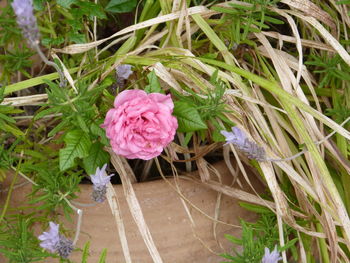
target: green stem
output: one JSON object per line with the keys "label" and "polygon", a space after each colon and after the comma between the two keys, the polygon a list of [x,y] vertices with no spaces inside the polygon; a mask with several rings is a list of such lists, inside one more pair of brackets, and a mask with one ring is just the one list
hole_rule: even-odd
{"label": "green stem", "polygon": [[38,54],[43,61],[46,65],[54,67],[59,75],[60,81],[60,87],[64,87],[66,84],[65,76],[64,75],[62,71],[59,66],[55,63],[48,60],[41,50],[38,44],[34,43],[33,44],[35,45],[33,45]]}
{"label": "green stem", "polygon": [[[4,93],[2,94],[6,95],[10,94],[10,93],[26,89],[30,87],[31,87],[45,83],[44,80],[54,80],[60,77],[58,73],[52,73],[50,74],[49,74],[33,78],[16,83],[9,85],[4,87]],[[72,74],[78,71],[78,67],[74,68],[67,70]]]}
{"label": "green stem", "polygon": [[18,166],[16,170],[15,174],[8,191],[8,195],[7,195],[4,207],[0,216],[0,223],[1,223],[5,215],[8,208],[11,196],[14,189],[14,186],[17,180],[18,175],[19,171],[19,169],[22,159],[20,159]]}
{"label": "green stem", "polygon": [[[318,239],[321,253],[322,258],[322,262],[324,263],[328,263],[330,262],[330,258],[328,253],[327,246],[325,239],[321,238]],[[316,227],[317,231],[322,233],[323,231],[323,229],[320,223],[316,223]]]}

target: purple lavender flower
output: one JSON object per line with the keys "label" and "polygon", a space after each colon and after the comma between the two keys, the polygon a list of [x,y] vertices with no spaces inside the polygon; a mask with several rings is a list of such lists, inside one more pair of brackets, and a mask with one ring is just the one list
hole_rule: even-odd
{"label": "purple lavender flower", "polygon": [[63,235],[59,235],[59,225],[49,221],[50,229],[48,232],[44,232],[43,234],[38,237],[38,239],[42,241],[40,244],[41,247],[51,252],[52,253],[58,253],[61,257],[66,258],[69,256],[73,249],[73,243],[65,237]]}
{"label": "purple lavender flower", "polygon": [[236,146],[239,150],[245,153],[250,159],[254,159],[258,161],[266,161],[266,154],[264,148],[263,148],[259,146],[254,142],[249,140],[246,135],[242,130],[237,127],[232,127],[232,132],[229,132],[222,130],[221,133],[224,137],[225,135],[226,144],[231,143]]}
{"label": "purple lavender flower", "polygon": [[265,246],[265,253],[262,259],[261,263],[278,263],[278,261],[282,259],[282,258],[277,250],[277,245],[276,245],[273,251],[270,252],[269,248],[266,248]]}
{"label": "purple lavender flower", "polygon": [[236,127],[232,127],[232,132],[228,132],[223,130],[222,132],[221,130],[221,134],[224,135],[226,140],[227,144],[231,143],[235,145],[243,145],[245,141],[247,138],[243,131],[237,127],[235,126]]}
{"label": "purple lavender flower", "polygon": [[106,191],[106,184],[110,182],[110,178],[115,174],[108,175],[110,176],[106,175],[105,176],[107,164],[105,164],[100,170],[99,166],[96,170],[96,172],[94,175],[90,175],[91,180],[93,184],[93,186],[92,199],[97,202],[101,203],[107,198],[105,197]]}
{"label": "purple lavender flower", "polygon": [[59,242],[59,225],[49,221],[50,229],[48,232],[42,232],[44,233],[37,238],[42,241],[40,244],[41,247],[53,253],[55,253],[57,250],[57,246]]}
{"label": "purple lavender flower", "polygon": [[58,243],[57,247],[57,251],[59,255],[63,258],[68,258],[71,253],[73,250],[73,242],[62,235],[60,235],[59,243]]}
{"label": "purple lavender flower", "polygon": [[125,84],[125,82],[133,72],[132,69],[131,71],[132,66],[128,64],[121,64],[116,67],[116,69],[117,85],[121,88],[123,88]]}
{"label": "purple lavender flower", "polygon": [[33,4],[32,0],[14,0],[11,5],[17,17],[17,23],[20,28],[21,28],[24,38],[26,38],[28,42],[31,46],[33,46],[39,43],[39,31],[37,25],[36,17],[34,16],[33,9]]}
{"label": "purple lavender flower", "polygon": [[126,79],[130,78],[128,77],[134,72],[131,70],[132,66],[128,64],[121,64],[116,67],[117,78],[126,80]]}
{"label": "purple lavender flower", "polygon": [[102,168],[97,167],[96,171],[94,175],[90,175],[90,177],[94,187],[97,187],[104,186],[111,181],[110,180],[110,179],[114,174],[107,176],[109,175],[105,175],[106,171],[105,171],[107,167],[107,164],[104,164]]}

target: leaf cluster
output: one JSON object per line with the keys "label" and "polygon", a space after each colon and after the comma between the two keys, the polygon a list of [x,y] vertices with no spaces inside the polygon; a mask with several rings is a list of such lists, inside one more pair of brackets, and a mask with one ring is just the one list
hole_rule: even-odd
{"label": "leaf cluster", "polygon": [[[85,43],[88,38],[88,33],[86,29],[86,25],[93,22],[94,16],[98,19],[106,19],[107,17],[105,12],[102,6],[99,2],[95,3],[93,1],[75,0],[69,0],[49,1],[48,5],[45,0],[37,0],[35,6],[37,11],[42,11],[42,16],[38,17],[40,26],[41,26],[42,44],[48,47],[53,46],[58,46],[62,44]],[[49,5],[51,17],[47,16],[48,12],[48,7]]]}
{"label": "leaf cluster", "polygon": [[26,47],[24,46],[22,47],[16,47],[15,46],[13,50],[9,50],[4,54],[0,54],[0,62],[2,65],[2,74],[0,78],[0,81],[4,81],[5,83],[9,83],[10,81],[10,77],[13,72],[20,72],[25,76],[29,78],[31,77],[29,73],[27,71],[32,65],[33,61],[29,60],[34,54],[35,53]]}
{"label": "leaf cluster", "polygon": [[227,88],[226,84],[218,78],[218,71],[215,71],[211,77],[210,82],[213,86],[213,89],[208,88],[205,94],[199,94],[185,87],[184,90],[187,91],[190,96],[185,96],[174,90],[172,92],[178,99],[175,103],[174,114],[177,118],[179,126],[178,131],[187,133],[186,140],[188,142],[195,131],[199,132],[204,141],[205,136],[209,126],[213,126],[212,135],[214,141],[224,141],[224,137],[219,132],[224,129],[218,120],[229,126],[233,126],[233,123],[228,120],[223,113],[228,112],[225,108],[225,102],[223,98],[225,91]]}
{"label": "leaf cluster", "polygon": [[230,41],[230,47],[234,48],[234,47],[243,43],[255,46],[254,42],[248,39],[248,33],[260,32],[263,30],[267,30],[271,28],[271,25],[280,25],[285,23],[281,20],[276,18],[275,12],[270,11],[268,7],[275,7],[280,0],[247,0],[242,3],[229,3],[229,7],[222,7],[216,6],[212,7],[213,10],[227,14],[222,18],[221,25],[222,26],[229,29],[223,30],[224,34],[228,34],[227,37]]}
{"label": "leaf cluster", "polygon": [[112,80],[106,79],[100,86],[89,91],[87,87],[86,83],[80,83],[78,94],[71,94],[68,90],[60,88],[58,85],[52,82],[46,82],[49,86],[47,92],[49,99],[49,103],[45,105],[47,108],[40,111],[35,117],[36,120],[44,117],[50,114],[54,114],[58,115],[55,120],[60,122],[48,133],[49,137],[54,136],[60,132],[64,133],[61,138],[67,146],[59,151],[59,165],[61,172],[75,166],[75,158],[85,159],[82,165],[89,174],[94,173],[97,167],[101,166],[109,160],[108,154],[103,151],[103,147],[109,144],[103,129],[99,126],[103,123],[103,118],[95,104],[100,96],[102,91],[111,84]]}
{"label": "leaf cluster", "polygon": [[350,66],[346,64],[346,63],[338,54],[332,57],[324,55],[324,56],[311,55],[308,61],[305,62],[305,64],[314,66],[314,73],[319,74],[320,78],[319,87],[321,88],[326,87],[333,86],[337,87],[343,81],[350,81]]}
{"label": "leaf cluster", "polygon": [[[253,263],[260,263],[264,255],[264,251],[265,247],[270,249],[271,252],[279,242],[279,235],[276,217],[270,210],[260,210],[260,219],[255,223],[249,223],[241,219],[242,231],[242,236],[239,238],[229,235],[224,235],[228,240],[234,244],[242,247],[242,250],[232,249],[234,254],[232,255],[228,253],[220,255],[229,261],[225,261],[225,263],[244,263],[248,262]],[[284,247],[278,249],[280,252],[288,249],[295,250],[294,244],[299,240],[296,237],[295,239],[289,240]],[[292,229],[284,224],[284,229],[285,239],[288,240],[288,236],[292,233]]]}
{"label": "leaf cluster", "polygon": [[63,208],[64,213],[68,218],[72,210],[67,204],[67,203],[63,198],[64,195],[68,200],[76,198],[76,193],[79,192],[79,184],[82,178],[81,175],[82,171],[74,172],[76,171],[69,171],[63,172],[59,170],[58,162],[57,158],[50,160],[45,160],[34,164],[26,163],[22,163],[21,171],[27,175],[32,177],[36,184],[33,186],[33,190],[30,196],[28,203],[35,206],[37,210],[53,211],[58,208]]}
{"label": "leaf cluster", "polygon": [[15,137],[19,137],[24,135],[22,131],[16,126],[16,122],[14,118],[13,119],[12,114],[17,114],[22,112],[22,110],[18,109],[16,109],[12,106],[0,104],[0,135],[2,131],[3,132],[14,135]]}
{"label": "leaf cluster", "polygon": [[40,219],[31,215],[25,215],[17,214],[19,215],[12,216],[5,220],[0,224],[0,253],[7,258],[9,263],[21,263],[38,262],[51,255],[48,253],[43,251],[39,246],[39,241],[36,236],[34,236],[32,229],[33,224]]}

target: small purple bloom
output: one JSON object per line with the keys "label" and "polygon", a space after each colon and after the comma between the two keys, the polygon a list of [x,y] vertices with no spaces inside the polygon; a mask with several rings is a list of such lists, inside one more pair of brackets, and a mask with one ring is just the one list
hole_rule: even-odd
{"label": "small purple bloom", "polygon": [[277,250],[277,245],[276,245],[273,251],[270,252],[269,248],[266,248],[265,246],[265,253],[262,259],[261,263],[278,263],[278,261],[282,259],[282,258]]}
{"label": "small purple bloom", "polygon": [[41,247],[51,252],[52,253],[58,253],[61,257],[66,258],[69,256],[73,249],[73,243],[65,237],[63,235],[59,235],[59,225],[49,221],[50,229],[48,232],[44,232],[43,234],[38,237],[38,239],[42,241],[40,244]]}
{"label": "small purple bloom", "polygon": [[224,137],[225,135],[226,144],[232,143],[234,145],[241,151],[245,153],[250,159],[255,159],[258,161],[265,161],[266,159],[266,154],[264,148],[263,148],[259,146],[254,142],[249,140],[246,135],[242,130],[235,126],[236,127],[232,127],[232,132],[228,132],[223,130],[220,132]]}
{"label": "small purple bloom", "polygon": [[63,258],[68,258],[71,253],[73,250],[73,242],[62,235],[60,235],[60,239],[58,244],[57,247],[57,251],[59,255]]}
{"label": "small purple bloom", "polygon": [[110,176],[104,174],[106,174],[106,170],[107,164],[105,164],[100,170],[99,166],[96,170],[96,172],[94,175],[90,175],[91,180],[93,184],[93,186],[92,199],[97,202],[101,203],[107,198],[105,197],[106,191],[106,184],[110,182],[110,178],[115,174],[108,175]]}
{"label": "small purple bloom", "polygon": [[128,64],[121,64],[116,67],[117,78],[119,79],[123,79],[124,80],[128,79],[131,74],[133,74],[133,71],[131,70],[132,66]]}
{"label": "small purple bloom", "polygon": [[11,5],[16,15],[17,19],[17,23],[20,28],[21,28],[24,38],[26,38],[29,44],[32,46],[39,43],[39,31],[37,25],[36,17],[34,16],[33,9],[33,4],[32,0],[14,0]]}
{"label": "small purple bloom", "polygon": [[235,145],[244,145],[245,141],[247,138],[243,131],[236,126],[234,127],[232,127],[232,132],[222,131],[221,132],[222,135],[224,135],[226,140],[227,144],[231,143]]}
{"label": "small purple bloom", "polygon": [[97,167],[96,172],[94,175],[90,175],[91,180],[95,188],[96,187],[104,186],[111,181],[110,180],[110,179],[114,174],[107,176],[109,175],[105,175],[106,171],[105,172],[107,165],[108,164],[104,164],[102,168]]}
{"label": "small purple bloom", "polygon": [[50,229],[48,232],[44,232],[43,234],[38,237],[38,239],[42,241],[40,244],[41,247],[51,252],[51,253],[55,253],[57,250],[57,246],[59,243],[59,225],[49,221]]}

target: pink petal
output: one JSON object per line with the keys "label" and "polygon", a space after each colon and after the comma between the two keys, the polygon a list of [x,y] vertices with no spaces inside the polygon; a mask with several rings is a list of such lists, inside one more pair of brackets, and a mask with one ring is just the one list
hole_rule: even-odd
{"label": "pink petal", "polygon": [[173,102],[171,98],[170,94],[166,95],[158,93],[152,93],[148,95],[149,98],[156,102],[161,103],[165,105],[171,110],[173,110],[174,106]]}
{"label": "pink petal", "polygon": [[125,103],[127,101],[135,99],[137,97],[142,97],[147,98],[147,95],[145,91],[141,90],[126,90],[120,93],[119,93],[114,102],[114,107],[118,107]]}

